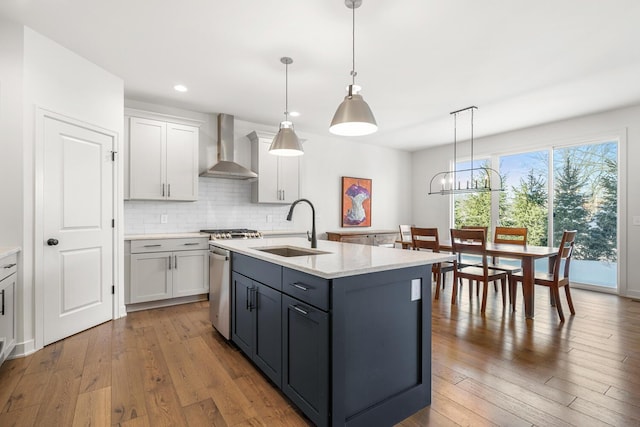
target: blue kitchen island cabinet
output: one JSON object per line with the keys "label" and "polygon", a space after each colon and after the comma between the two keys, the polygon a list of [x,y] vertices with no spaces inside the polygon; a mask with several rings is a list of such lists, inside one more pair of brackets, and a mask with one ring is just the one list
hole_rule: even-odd
{"label": "blue kitchen island cabinet", "polygon": [[[431,403],[431,264],[451,259],[449,255],[422,253],[413,251],[320,241],[317,255],[286,257],[264,253],[259,249],[278,246],[299,247],[304,245],[305,239],[266,239],[259,242],[235,241],[224,242],[219,245],[232,251],[233,276],[251,279],[232,284],[232,311],[246,311],[248,307],[259,308],[262,303],[258,288],[266,285],[281,294],[281,320],[275,321],[272,295],[269,299],[271,317],[262,327],[258,319],[253,343],[260,343],[261,327],[266,329],[269,339],[262,341],[269,347],[270,363],[269,370],[256,363],[307,417],[318,426],[389,426],[399,422]],[[232,333],[232,339],[255,362],[255,350],[247,350],[237,334]],[[274,379],[273,374],[279,357],[281,377]],[[273,336],[274,325],[281,325],[281,336]],[[237,315],[232,312],[232,330],[236,330]]]}

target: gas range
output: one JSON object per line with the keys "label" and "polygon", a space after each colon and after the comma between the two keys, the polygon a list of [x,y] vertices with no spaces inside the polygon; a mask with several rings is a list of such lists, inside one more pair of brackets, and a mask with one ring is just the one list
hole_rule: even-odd
{"label": "gas range", "polygon": [[210,240],[235,239],[251,239],[262,238],[262,234],[258,230],[244,229],[207,229],[205,230],[199,230],[203,233],[207,233],[210,234]]}

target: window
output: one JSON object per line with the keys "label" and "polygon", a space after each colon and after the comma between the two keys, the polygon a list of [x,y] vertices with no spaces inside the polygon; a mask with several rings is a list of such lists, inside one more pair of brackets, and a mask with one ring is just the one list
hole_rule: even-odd
{"label": "window", "polygon": [[[497,160],[505,191],[493,196],[488,192],[456,194],[453,199],[454,207],[454,226],[471,225],[487,226],[492,229],[492,223],[507,226],[524,227],[528,228],[528,243],[532,245],[557,245],[564,230],[577,229],[578,234],[571,272],[572,281],[584,284],[613,289],[617,288],[618,148],[617,140],[572,146],[500,156]],[[474,168],[490,165],[490,159],[474,161]],[[471,168],[470,162],[457,164],[458,169]],[[538,263],[537,268],[547,270],[546,263]],[[457,179],[464,183],[467,178],[461,175]]]}

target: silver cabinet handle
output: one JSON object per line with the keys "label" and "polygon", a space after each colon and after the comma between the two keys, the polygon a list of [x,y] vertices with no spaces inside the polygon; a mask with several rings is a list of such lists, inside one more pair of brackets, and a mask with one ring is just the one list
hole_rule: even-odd
{"label": "silver cabinet handle", "polygon": [[167,197],[171,197],[170,192],[170,184],[168,184],[168,192]]}
{"label": "silver cabinet handle", "polygon": [[286,199],[285,194],[285,190],[282,190],[282,200],[285,200]]}
{"label": "silver cabinet handle", "polygon": [[0,313],[3,317],[5,314],[5,290],[4,288],[1,292],[2,296],[1,313]]}
{"label": "silver cabinet handle", "polygon": [[162,197],[166,196],[165,195],[165,185],[163,182],[162,187]]}
{"label": "silver cabinet handle", "polygon": [[201,244],[196,242],[191,242],[189,243],[184,243],[185,246],[189,246],[198,245]]}
{"label": "silver cabinet handle", "polygon": [[303,291],[308,291],[309,289],[307,287],[303,286],[297,282],[289,284],[294,287]]}
{"label": "silver cabinet handle", "polygon": [[171,255],[169,255],[168,258],[168,263],[169,261],[168,268],[170,271],[172,268],[171,266],[172,262]]}
{"label": "silver cabinet handle", "polygon": [[305,310],[301,308],[296,305],[293,305],[292,308],[298,312],[304,315],[308,315],[309,314],[308,311]]}
{"label": "silver cabinet handle", "polygon": [[177,269],[178,267],[177,259],[177,255],[175,255],[174,258],[174,268]]}
{"label": "silver cabinet handle", "polygon": [[17,265],[16,263],[12,263],[12,264],[5,265],[4,268],[7,269],[11,268]]}
{"label": "silver cabinet handle", "polygon": [[151,245],[144,245],[145,248],[152,247],[160,247],[163,245],[159,244],[153,244]]}

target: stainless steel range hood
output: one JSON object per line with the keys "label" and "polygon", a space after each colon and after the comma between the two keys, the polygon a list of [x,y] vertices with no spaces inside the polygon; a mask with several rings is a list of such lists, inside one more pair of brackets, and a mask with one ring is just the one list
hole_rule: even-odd
{"label": "stainless steel range hood", "polygon": [[234,116],[226,114],[218,114],[218,130],[217,134],[218,138],[217,144],[218,154],[218,162],[206,171],[200,174],[200,176],[207,177],[231,179],[238,179],[243,180],[257,178],[257,174],[241,165],[234,162]]}

